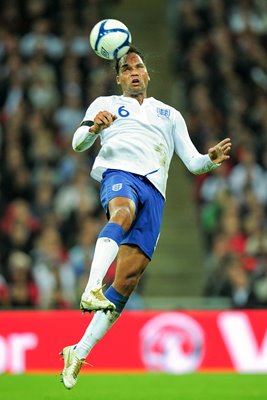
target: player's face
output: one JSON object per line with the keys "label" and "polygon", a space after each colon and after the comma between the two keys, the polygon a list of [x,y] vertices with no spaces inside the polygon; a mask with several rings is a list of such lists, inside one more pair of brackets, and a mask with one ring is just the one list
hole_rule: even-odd
{"label": "player's face", "polygon": [[119,73],[117,76],[117,82],[121,87],[124,95],[129,96],[146,95],[146,91],[150,78],[145,65],[143,61],[140,56],[135,53],[130,53],[122,57],[119,63]]}

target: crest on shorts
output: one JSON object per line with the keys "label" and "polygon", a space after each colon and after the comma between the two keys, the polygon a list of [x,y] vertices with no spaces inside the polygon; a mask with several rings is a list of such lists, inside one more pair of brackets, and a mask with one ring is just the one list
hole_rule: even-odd
{"label": "crest on shorts", "polygon": [[114,184],[112,187],[113,192],[114,191],[118,191],[121,190],[122,186],[122,183],[116,183],[118,184]]}
{"label": "crest on shorts", "polygon": [[157,113],[158,117],[163,118],[167,118],[167,120],[170,116],[170,109],[160,108],[158,106],[157,111]]}

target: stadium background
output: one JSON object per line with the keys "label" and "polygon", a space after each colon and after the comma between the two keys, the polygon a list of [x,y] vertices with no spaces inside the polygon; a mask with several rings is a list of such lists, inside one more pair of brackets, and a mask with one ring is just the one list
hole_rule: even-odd
{"label": "stadium background", "polygon": [[[178,108],[184,114],[193,142],[204,153],[210,145],[227,136],[234,142],[231,162],[207,176],[193,177],[175,157],[171,167],[163,227],[157,251],[149,269],[127,308],[136,310],[221,309],[265,308],[267,299],[267,235],[266,230],[267,174],[266,120],[267,56],[265,48],[267,29],[267,4],[263,1],[178,0],[162,1],[135,1],[59,0],[5,1],[1,0],[0,33],[1,181],[0,304],[2,310],[71,310],[76,308],[89,272],[96,236],[105,219],[98,200],[98,185],[87,175],[97,150],[93,148],[87,154],[75,154],[70,147],[73,132],[82,118],[87,105],[97,96],[117,91],[114,82],[114,72],[108,63],[92,54],[88,44],[88,34],[95,22],[108,16],[122,20],[131,30],[135,44],[145,55],[152,79],[149,94]],[[253,329],[259,346],[267,329],[260,321]],[[1,311],[2,335],[9,334],[2,329],[9,315]],[[107,284],[112,280],[113,266],[107,278]],[[0,342],[1,350],[5,349],[6,340]],[[251,323],[258,318],[247,316]]]}

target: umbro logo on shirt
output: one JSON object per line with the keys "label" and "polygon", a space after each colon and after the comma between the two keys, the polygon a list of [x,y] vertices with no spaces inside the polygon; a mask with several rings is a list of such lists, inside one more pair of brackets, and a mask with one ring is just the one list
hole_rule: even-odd
{"label": "umbro logo on shirt", "polygon": [[157,109],[157,113],[158,117],[163,118],[170,118],[170,109],[158,108]]}

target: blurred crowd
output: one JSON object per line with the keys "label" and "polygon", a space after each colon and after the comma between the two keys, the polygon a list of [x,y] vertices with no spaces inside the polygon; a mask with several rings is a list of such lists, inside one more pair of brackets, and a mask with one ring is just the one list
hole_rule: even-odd
{"label": "blurred crowd", "polygon": [[266,307],[267,303],[267,53],[266,49],[267,37],[267,2],[262,0],[170,0],[168,8],[168,17],[174,37],[171,55],[174,75],[184,96],[179,94],[190,134],[195,145],[202,153],[206,153],[209,147],[226,137],[231,137],[233,144],[231,160],[212,172],[195,178],[194,193],[205,250],[205,281],[204,296],[224,296],[230,298],[234,308],[250,307],[255,308]]}
{"label": "blurred crowd", "polygon": [[[116,0],[6,0],[2,0],[0,18],[0,109],[1,187],[0,210],[0,306],[8,308],[76,308],[88,278],[96,237],[106,220],[99,203],[98,184],[90,178],[89,173],[97,146],[92,151],[78,154],[72,150],[71,143],[73,133],[83,118],[90,101],[100,94],[107,93],[112,89],[114,78],[113,69],[91,53],[88,40],[89,28],[105,16],[105,7]],[[112,267],[105,281],[110,282],[114,272]]]}
{"label": "blurred crowd", "polygon": [[[105,8],[117,0],[2,0],[0,19],[0,147],[1,151],[0,244],[0,308],[71,308],[77,306],[88,277],[97,234],[105,222],[105,216],[99,204],[98,185],[88,174],[97,151],[97,145],[88,152],[76,154],[71,147],[72,134],[82,119],[89,103],[97,96],[114,92],[114,74],[110,65],[92,54],[88,42],[88,27],[105,17]],[[209,174],[190,178],[194,180],[194,193],[200,228],[203,234],[205,287],[202,295],[229,297],[234,308],[250,307],[254,308],[267,306],[267,51],[267,2],[262,0],[169,0],[167,7],[167,21],[173,37],[170,61],[174,78],[179,83],[177,92],[192,140],[199,150],[205,154],[210,146],[226,137],[231,137],[233,144],[231,160]],[[114,273],[114,264],[105,280],[110,283]]]}

